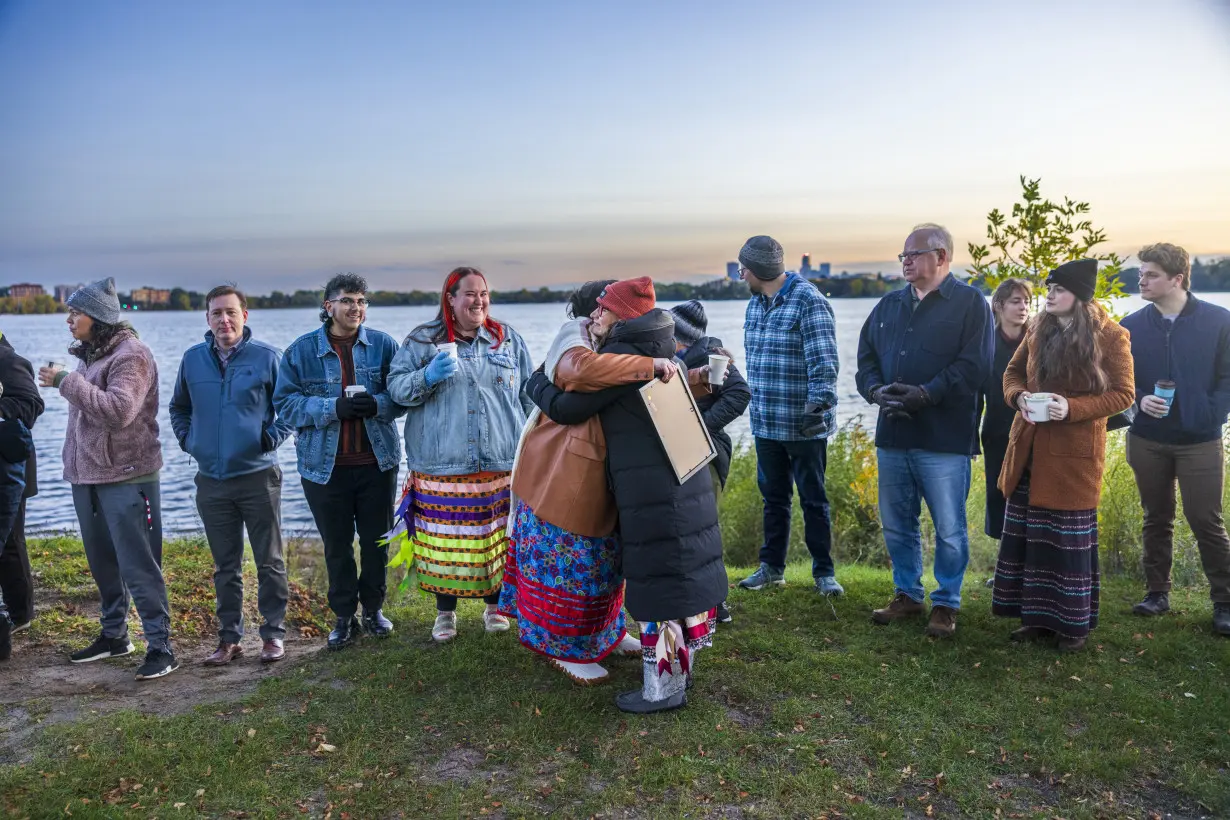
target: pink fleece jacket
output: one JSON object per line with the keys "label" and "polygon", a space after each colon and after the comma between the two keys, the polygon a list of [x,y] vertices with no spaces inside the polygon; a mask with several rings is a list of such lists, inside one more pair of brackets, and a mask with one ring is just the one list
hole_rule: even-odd
{"label": "pink fleece jacket", "polygon": [[77,370],[63,378],[58,389],[70,406],[63,452],[64,479],[70,483],[84,485],[117,483],[155,472],[163,466],[157,416],[159,405],[158,375],[155,359],[148,347],[131,332],[122,333],[112,350],[91,364],[79,363]]}

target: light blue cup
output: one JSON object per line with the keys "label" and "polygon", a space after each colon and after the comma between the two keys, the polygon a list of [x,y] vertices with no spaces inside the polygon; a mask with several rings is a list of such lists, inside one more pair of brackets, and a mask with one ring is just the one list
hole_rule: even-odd
{"label": "light blue cup", "polygon": [[1155,384],[1154,395],[1165,401],[1167,406],[1167,412],[1163,415],[1168,415],[1169,410],[1173,403],[1175,392],[1175,386],[1174,382],[1167,380],[1160,380]]}

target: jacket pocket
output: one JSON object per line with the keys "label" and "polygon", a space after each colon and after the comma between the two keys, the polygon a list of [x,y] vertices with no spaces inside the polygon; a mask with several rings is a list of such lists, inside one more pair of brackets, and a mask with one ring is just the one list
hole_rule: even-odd
{"label": "jacket pocket", "polygon": [[510,392],[516,390],[516,368],[517,362],[512,354],[501,351],[489,353],[487,357],[492,373],[493,386]]}

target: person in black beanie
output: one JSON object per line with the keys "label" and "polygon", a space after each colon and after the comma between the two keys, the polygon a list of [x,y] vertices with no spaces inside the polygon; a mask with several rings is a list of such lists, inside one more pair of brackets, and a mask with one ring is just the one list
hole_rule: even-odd
{"label": "person in black beanie", "polygon": [[1068,262],[1052,270],[1045,281],[1047,285],[1054,284],[1059,285],[1069,291],[1082,302],[1087,303],[1093,300],[1096,290],[1096,285],[1098,264],[1096,259],[1081,259]]}
{"label": "person in black beanie", "polygon": [[[688,370],[708,366],[710,354],[721,354],[732,360],[721,385],[711,385],[712,394],[696,400],[704,421],[717,450],[717,456],[709,465],[715,496],[719,502],[729,473],[733,449],[732,441],[725,428],[745,412],[751,400],[751,391],[742,375],[733,364],[733,357],[723,346],[722,340],[707,335],[707,317],[702,304],[696,300],[690,300],[672,308],[677,355],[685,364]],[[719,623],[730,623],[732,619],[724,601],[716,610]]]}

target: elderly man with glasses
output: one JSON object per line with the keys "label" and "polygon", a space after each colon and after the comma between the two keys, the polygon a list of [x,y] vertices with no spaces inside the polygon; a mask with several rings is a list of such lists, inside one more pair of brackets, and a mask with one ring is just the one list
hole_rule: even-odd
{"label": "elderly man with glasses", "polygon": [[970,484],[971,458],[978,454],[978,391],[990,372],[994,347],[993,324],[988,302],[979,291],[950,274],[954,240],[944,227],[927,223],[913,229],[900,255],[907,286],[885,296],[870,313],[860,333],[856,382],[861,396],[879,408],[876,436],[880,513],[887,550],[892,561],[895,595],[889,606],[873,611],[873,621],[883,624],[924,614],[923,562],[920,524],[921,500],[926,502],[936,529],[934,572],[938,587],[931,595],[932,608],[926,634],[933,637],[950,637],[955,631],[969,549],[965,506]]}
{"label": "elderly man with glasses", "polygon": [[[402,446],[393,420],[405,414],[407,409],[393,402],[386,390],[388,371],[399,344],[389,335],[365,326],[368,288],[365,279],[355,274],[339,274],[326,285],[319,328],[300,337],[287,348],[279,370],[273,401],[279,418],[295,428],[298,465],[305,496],[323,542],[329,581],[328,600],[337,620],[328,640],[329,649],[340,649],[354,642],[362,631],[379,638],[390,634],[394,625],[381,612],[386,590],[387,546],[380,546],[381,537],[393,527],[393,511]],[[357,529],[360,545],[360,567],[356,567],[353,544]],[[362,624],[357,616],[362,604]]]}

